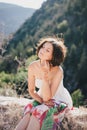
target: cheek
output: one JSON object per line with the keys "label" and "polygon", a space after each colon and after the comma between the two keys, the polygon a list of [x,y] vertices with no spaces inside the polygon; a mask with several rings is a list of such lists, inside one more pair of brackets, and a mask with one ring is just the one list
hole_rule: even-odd
{"label": "cheek", "polygon": [[52,60],[52,54],[49,55],[49,60]]}
{"label": "cheek", "polygon": [[37,55],[39,58],[43,58],[44,56],[44,54],[43,54],[41,49],[40,49]]}

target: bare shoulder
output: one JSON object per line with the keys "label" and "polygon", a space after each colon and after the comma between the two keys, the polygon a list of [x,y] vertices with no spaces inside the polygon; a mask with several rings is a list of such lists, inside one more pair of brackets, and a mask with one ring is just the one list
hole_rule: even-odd
{"label": "bare shoulder", "polygon": [[39,61],[38,60],[34,60],[36,61],[31,62],[29,66],[28,65],[28,70],[31,70],[34,69],[32,70],[36,69],[37,66]]}
{"label": "bare shoulder", "polygon": [[59,67],[59,71],[63,74],[63,69],[60,65]]}
{"label": "bare shoulder", "polygon": [[57,75],[61,76],[62,78],[63,76],[63,69],[60,65],[58,68]]}

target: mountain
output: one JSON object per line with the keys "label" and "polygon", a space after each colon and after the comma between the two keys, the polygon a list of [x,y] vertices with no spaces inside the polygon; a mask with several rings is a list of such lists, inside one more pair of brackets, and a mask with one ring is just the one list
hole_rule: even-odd
{"label": "mountain", "polygon": [[35,11],[31,18],[26,20],[22,26],[17,30],[13,37],[9,42],[6,49],[7,49],[6,57],[8,54],[12,56],[13,60],[16,55],[19,58],[17,59],[22,59],[22,60],[26,58],[26,59],[32,55],[35,54],[36,46],[36,44],[41,37],[49,35],[54,35],[64,37],[66,46],[68,47],[68,51],[66,59],[63,66],[64,70],[64,83],[67,88],[72,92],[77,89],[80,88],[85,96],[86,96],[87,86],[87,37],[87,28],[86,30],[87,24],[87,0],[47,0],[47,1],[43,3],[42,7],[38,10]]}
{"label": "mountain", "polygon": [[9,35],[10,33],[14,33],[24,22],[27,18],[31,17],[35,10],[36,9],[30,8],[26,8],[19,6],[11,4],[0,3],[0,33],[5,35]]}
{"label": "mountain", "polygon": [[[47,0],[47,1],[43,3],[41,8],[34,13],[31,18],[26,20],[25,22],[17,31],[14,35],[13,39],[9,42],[12,44],[9,44],[8,49],[9,51],[10,49],[10,47],[14,48],[14,46],[18,45],[19,41],[20,42],[26,41],[27,46],[32,47],[32,42],[34,47],[35,45],[39,39],[40,38],[43,36],[55,34],[59,33],[58,24],[63,20],[62,15],[66,12],[69,1],[68,3],[69,0]],[[66,23],[67,25],[67,21],[65,21]]]}

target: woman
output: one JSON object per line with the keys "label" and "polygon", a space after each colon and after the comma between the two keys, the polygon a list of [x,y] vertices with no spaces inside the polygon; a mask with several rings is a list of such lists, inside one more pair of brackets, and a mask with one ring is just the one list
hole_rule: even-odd
{"label": "woman", "polygon": [[[29,65],[28,72],[28,79],[29,93],[32,97],[35,100],[30,104],[28,104],[25,108],[24,112],[24,116],[16,128],[16,130],[44,130],[52,129],[54,130],[55,123],[59,123],[63,118],[63,115],[65,114],[60,115],[60,113],[64,113],[67,107],[68,108],[72,108],[72,101],[71,97],[69,93],[63,85],[63,70],[61,66],[61,62],[62,64],[66,55],[66,51],[67,49],[64,43],[61,39],[48,37],[40,40],[40,41],[37,48],[37,55],[39,58],[40,59],[33,62]],[[37,93],[35,90],[35,86],[39,88],[39,90]],[[50,118],[50,123],[49,121]]]}

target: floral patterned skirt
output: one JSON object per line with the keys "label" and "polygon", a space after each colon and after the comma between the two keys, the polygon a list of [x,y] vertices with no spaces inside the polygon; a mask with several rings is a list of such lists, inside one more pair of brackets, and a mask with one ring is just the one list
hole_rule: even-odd
{"label": "floral patterned skirt", "polygon": [[25,116],[28,112],[29,113],[34,116],[39,120],[41,128],[41,130],[55,130],[55,127],[59,125],[62,120],[63,120],[65,112],[68,107],[66,103],[59,101],[61,102],[56,102],[56,101],[52,99],[53,103],[54,101],[54,106],[52,107],[48,106],[44,104],[41,104],[38,102],[36,100],[31,103],[26,105],[24,109],[24,114]]}

